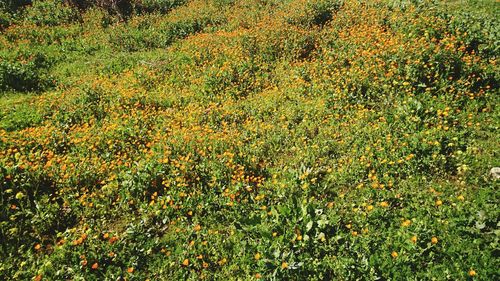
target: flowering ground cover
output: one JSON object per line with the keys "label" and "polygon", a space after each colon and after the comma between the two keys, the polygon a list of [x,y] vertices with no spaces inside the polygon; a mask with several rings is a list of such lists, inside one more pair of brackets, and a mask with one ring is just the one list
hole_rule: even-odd
{"label": "flowering ground cover", "polygon": [[498,67],[500,2],[491,0],[460,1],[298,0],[123,0],[119,6],[108,6],[106,1],[81,1],[35,0],[30,4],[10,0],[0,5],[0,277],[4,280],[408,280],[499,280],[499,182],[488,172],[500,164],[499,145]]}

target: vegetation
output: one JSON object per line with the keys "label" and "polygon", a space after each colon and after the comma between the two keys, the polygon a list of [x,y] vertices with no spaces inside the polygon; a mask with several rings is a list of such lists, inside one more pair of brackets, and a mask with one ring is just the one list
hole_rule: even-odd
{"label": "vegetation", "polygon": [[499,184],[488,172],[500,164],[498,140],[499,112],[498,96],[499,2],[491,0],[460,1],[304,0],[153,0],[107,1],[9,0],[0,9],[0,280],[220,280],[276,280],[499,280]]}

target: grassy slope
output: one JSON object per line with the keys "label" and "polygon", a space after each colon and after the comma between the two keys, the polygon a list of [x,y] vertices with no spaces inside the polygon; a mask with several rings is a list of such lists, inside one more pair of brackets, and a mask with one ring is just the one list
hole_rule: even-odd
{"label": "grassy slope", "polygon": [[[11,73],[36,93],[18,92],[4,76],[5,93],[0,99],[0,241],[0,279],[28,279],[38,275],[48,279],[200,279],[343,279],[498,279],[498,184],[488,176],[489,168],[500,165],[498,154],[498,16],[497,1],[410,4],[404,1],[230,1],[193,0],[164,15],[150,14],[132,17],[124,24],[95,9],[73,19],[74,11],[38,1],[0,35],[3,73]],[[57,9],[58,13],[42,13],[45,9]],[[40,15],[54,14],[55,21]]]}

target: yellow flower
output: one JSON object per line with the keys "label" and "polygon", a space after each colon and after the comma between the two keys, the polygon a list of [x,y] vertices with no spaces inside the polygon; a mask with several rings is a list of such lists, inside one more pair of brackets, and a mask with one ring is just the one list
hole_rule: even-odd
{"label": "yellow flower", "polygon": [[183,266],[188,266],[189,264],[189,259],[185,259],[182,263]]}
{"label": "yellow flower", "polygon": [[417,241],[417,236],[412,236],[410,239],[412,243],[416,243]]}
{"label": "yellow flower", "polygon": [[24,194],[22,192],[18,192],[15,196],[16,199],[21,200],[23,197],[24,199]]}
{"label": "yellow flower", "polygon": [[256,253],[254,257],[256,260],[259,260],[261,256],[260,253]]}
{"label": "yellow flower", "polygon": [[224,258],[219,261],[218,262],[219,265],[222,266],[227,263],[227,259],[225,258]]}
{"label": "yellow flower", "polygon": [[438,238],[436,237],[432,237],[431,240],[432,245],[433,244],[437,244],[438,242]]}
{"label": "yellow flower", "polygon": [[391,254],[391,255],[393,258],[397,258],[398,257],[398,253],[395,251],[394,250]]}
{"label": "yellow flower", "polygon": [[435,203],[436,206],[440,206],[444,203],[440,200],[437,200]]}
{"label": "yellow flower", "polygon": [[285,262],[282,262],[281,268],[284,269],[288,268],[288,266],[287,262],[283,261]]}
{"label": "yellow flower", "polygon": [[408,227],[411,223],[412,222],[408,219],[407,219],[403,221],[402,224],[403,227]]}
{"label": "yellow flower", "polygon": [[381,201],[379,205],[384,208],[386,208],[390,205],[386,202],[384,200],[382,203]]}
{"label": "yellow flower", "polygon": [[471,269],[468,273],[470,277],[471,276],[472,277],[476,275],[476,274],[475,270]]}

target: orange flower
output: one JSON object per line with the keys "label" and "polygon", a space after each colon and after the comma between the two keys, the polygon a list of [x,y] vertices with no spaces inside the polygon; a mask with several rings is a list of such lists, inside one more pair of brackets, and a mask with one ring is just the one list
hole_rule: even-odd
{"label": "orange flower", "polygon": [[134,268],[133,267],[129,267],[127,270],[128,273],[133,273],[134,272]]}
{"label": "orange flower", "polygon": [[282,262],[281,268],[283,269],[287,269],[288,267],[288,266],[287,262],[283,261],[285,262]]}
{"label": "orange flower", "polygon": [[183,266],[188,266],[189,264],[189,259],[185,259],[182,263]]}
{"label": "orange flower", "polygon": [[75,240],[71,243],[75,246],[78,245],[79,245],[83,243],[83,239],[81,238],[79,238]]}
{"label": "orange flower", "polygon": [[97,262],[93,264],[91,268],[95,270],[98,269],[99,266]]}
{"label": "orange flower", "polygon": [[438,242],[438,238],[436,237],[432,237],[431,240],[432,245],[433,244],[437,244]]}
{"label": "orange flower", "polygon": [[36,244],[34,247],[36,251],[37,249],[37,251],[41,249],[41,245],[40,244]]}

